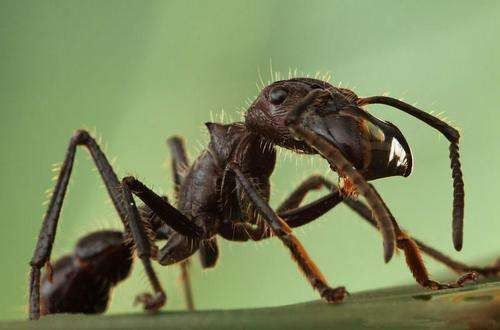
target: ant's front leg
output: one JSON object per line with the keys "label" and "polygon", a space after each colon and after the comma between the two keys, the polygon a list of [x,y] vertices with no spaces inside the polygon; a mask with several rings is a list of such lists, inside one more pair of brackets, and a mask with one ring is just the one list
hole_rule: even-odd
{"label": "ant's front leg", "polygon": [[[475,266],[471,266],[450,258],[446,255],[430,246],[424,243],[420,240],[408,235],[401,229],[397,226],[396,231],[399,236],[399,240],[397,244],[398,248],[403,248],[405,245],[407,248],[402,250],[407,254],[410,254],[407,258],[408,261],[410,255],[417,255],[421,252],[427,255],[446,266],[456,273],[459,274],[464,274],[468,277],[467,273],[475,272],[484,277],[492,277],[500,275],[500,259],[495,263],[490,266],[483,267]],[[377,229],[377,223],[373,216],[371,209],[365,204],[357,199],[349,198],[344,198],[343,201],[346,204],[365,221],[376,229]],[[295,220],[301,212],[300,211],[315,210],[316,206],[313,202],[299,209],[288,212],[284,216],[285,220],[290,224],[287,214],[294,215],[290,219]],[[427,274],[426,270],[419,272]],[[421,260],[421,258],[417,258],[417,260]],[[292,223],[295,224],[296,220]]]}
{"label": "ant's front leg", "polygon": [[384,252],[384,259],[386,263],[392,258],[396,243],[396,239],[395,232],[389,211],[374,188],[368,184],[363,176],[344,155],[339,148],[308,128],[302,126],[301,119],[303,113],[319,98],[329,97],[330,93],[319,89],[314,89],[300,102],[296,106],[286,117],[285,123],[295,137],[305,142],[323,156],[338,173],[343,177],[348,178],[353,185],[357,190],[366,200],[372,210],[377,221],[379,230],[382,235]]}
{"label": "ant's front leg", "polygon": [[293,258],[298,264],[300,268],[307,278],[310,283],[320,294],[323,299],[330,303],[342,301],[347,293],[344,287],[331,288],[328,284],[326,279],[314,262],[310,257],[300,242],[293,233],[291,228],[274,212],[268,204],[259,194],[255,187],[241,171],[239,167],[236,163],[230,163],[227,168],[233,172],[246,193],[255,206],[258,211],[263,217],[264,220],[274,233],[290,251]]}
{"label": "ant's front leg", "polygon": [[400,100],[386,96],[371,96],[373,97],[359,98],[355,102],[360,106],[374,104],[384,104],[398,109],[422,121],[428,125],[434,128],[444,135],[450,141],[449,153],[451,164],[453,184],[453,205],[452,234],[454,247],[457,251],[461,250],[463,243],[464,202],[464,184],[462,176],[461,164],[459,160],[459,143],[460,135],[459,131],[447,123],[438,118],[433,116],[428,113]]}
{"label": "ant's front leg", "polygon": [[[461,287],[466,283],[477,279],[478,273],[470,271],[460,276],[456,281],[447,283],[441,283],[431,279],[422,258],[420,250],[416,242],[411,237],[401,230],[395,219],[391,213],[389,213],[395,229],[397,243],[397,247],[404,251],[406,262],[416,281],[421,285],[426,288],[437,290]],[[382,199],[378,196],[384,205],[385,205]]]}
{"label": "ant's front leg", "polygon": [[[405,245],[409,246],[415,244],[416,248],[415,247],[408,249],[403,249],[404,253],[409,253],[413,255],[419,254],[420,251],[448,267],[453,271],[459,274],[474,272],[486,277],[493,276],[496,274],[500,273],[500,267],[484,267],[470,266],[452,259],[444,254],[419,240],[406,234],[403,230],[398,227],[397,232],[405,234],[400,236],[400,241],[397,248],[401,248]],[[378,229],[376,222],[369,207],[361,201],[350,198],[345,198],[344,201],[348,206],[364,220],[376,229]],[[416,252],[410,252],[415,250],[419,250]],[[423,271],[422,273],[427,273],[427,271]],[[409,240],[413,242],[413,243],[407,241]]]}
{"label": "ant's front leg", "polygon": [[[418,278],[419,283],[426,287],[443,288],[459,286],[464,284],[464,280],[473,280],[475,277],[474,272],[485,277],[492,277],[500,275],[500,259],[495,263],[490,266],[483,267],[475,266],[471,266],[452,259],[444,254],[419,240],[410,236],[394,222],[397,238],[397,247],[403,250],[409,266],[416,279]],[[378,230],[377,221],[374,219],[372,210],[366,204],[359,200],[342,195],[334,184],[325,178],[322,178],[327,182],[327,186],[332,192],[314,201],[300,207],[282,212],[277,214],[291,227],[295,228],[306,224],[315,220],[340,203],[343,202],[369,224]],[[419,252],[424,253],[437,261],[442,263],[461,276],[457,281],[445,284],[441,284],[430,279],[428,273]]]}

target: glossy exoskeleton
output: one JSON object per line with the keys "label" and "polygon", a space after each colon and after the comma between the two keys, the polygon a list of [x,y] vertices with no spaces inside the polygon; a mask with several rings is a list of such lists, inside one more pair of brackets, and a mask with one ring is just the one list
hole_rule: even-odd
{"label": "glossy exoskeleton", "polygon": [[[365,104],[380,103],[395,107],[421,120],[444,134],[450,142],[450,153],[454,190],[453,217],[453,240],[456,250],[462,248],[463,202],[464,192],[458,152],[459,133],[446,123],[401,101],[387,97],[360,98],[349,90],[335,87],[326,82],[308,78],[296,78],[276,82],[264,88],[246,112],[245,121],[228,124],[206,123],[211,140],[193,164],[189,164],[181,138],[175,137],[168,140],[172,155],[177,202],[175,207],[135,178],[127,177],[119,180],[95,140],[86,131],[77,131],[72,138],[48,209],[31,264],[30,289],[30,318],[39,318],[39,292],[40,270],[49,260],[59,215],[70,175],[77,146],[86,146],[92,156],[125,229],[126,240],[121,242],[124,252],[130,242],[145,268],[154,290],[154,294],[141,294],[138,299],[148,311],[158,310],[165,302],[166,296],[151,266],[150,259],[157,260],[161,265],[184,264],[198,250],[204,268],[214,266],[218,258],[217,237],[232,241],[256,241],[276,236],[290,252],[292,257],[313,288],[328,302],[340,302],[348,291],[343,287],[332,288],[291,229],[317,219],[343,201],[382,234],[385,262],[390,260],[396,248],[403,251],[408,265],[416,281],[425,288],[440,289],[461,286],[466,281],[475,279],[478,273],[485,276],[499,274],[498,265],[484,268],[468,266],[450,259],[439,252],[412,238],[402,230],[373,186],[366,181],[398,175],[408,176],[412,169],[412,154],[405,138],[396,126],[376,118],[361,108]],[[314,175],[308,178],[274,211],[269,205],[270,177],[275,167],[277,146],[300,153],[321,155],[341,179],[339,188],[325,177]],[[462,275],[456,282],[440,283],[430,279],[421,256],[420,250],[443,263]],[[75,294],[46,294],[42,289],[42,304],[76,307],[53,309],[49,312],[88,312],[89,306],[77,308],[79,297]],[[330,191],[325,196],[305,205],[300,205],[308,192],[323,187]],[[60,273],[67,271],[62,260],[56,262],[53,273],[54,284]],[[132,193],[144,202],[147,212],[140,212],[135,205]],[[72,257],[72,263],[83,269],[85,262],[78,257],[78,248]],[[95,312],[101,312],[98,289],[89,294],[95,294]],[[167,239],[164,247],[156,248],[155,240]],[[122,263],[119,257],[108,263]],[[94,241],[95,246],[103,246],[104,242]],[[357,194],[364,198],[364,202],[357,199]],[[131,261],[124,261],[127,270]],[[111,286],[117,282],[109,281]]]}
{"label": "glossy exoskeleton", "polygon": [[79,240],[73,253],[60,258],[52,265],[52,269],[41,278],[41,314],[45,315],[62,311],[70,313],[103,313],[107,307],[111,288],[129,275],[132,265],[132,246],[125,244],[123,232],[109,230],[96,232],[83,237]]}

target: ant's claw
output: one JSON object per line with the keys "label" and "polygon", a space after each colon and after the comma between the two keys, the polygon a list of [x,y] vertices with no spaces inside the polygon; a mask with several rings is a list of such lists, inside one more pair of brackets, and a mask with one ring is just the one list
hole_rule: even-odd
{"label": "ant's claw", "polygon": [[476,282],[479,276],[480,275],[476,272],[469,272],[459,277],[455,282],[445,283],[441,283],[436,281],[430,280],[428,282],[425,286],[426,287],[433,290],[439,290],[455,288],[463,287],[467,282]]}
{"label": "ant's claw", "polygon": [[153,295],[149,293],[144,293],[137,295],[134,301],[134,306],[138,304],[142,304],[145,311],[153,313],[157,312],[165,303],[166,301],[166,297],[164,293],[162,292],[158,292]]}
{"label": "ant's claw", "polygon": [[321,291],[321,296],[326,302],[331,303],[336,303],[340,302],[344,299],[346,295],[350,295],[349,294],[345,288],[346,287],[342,287],[332,288],[328,287]]}
{"label": "ant's claw", "polygon": [[476,282],[478,279],[479,275],[478,273],[474,271],[475,272],[470,272],[463,275],[458,278],[457,283],[460,287],[461,286],[467,282]]}

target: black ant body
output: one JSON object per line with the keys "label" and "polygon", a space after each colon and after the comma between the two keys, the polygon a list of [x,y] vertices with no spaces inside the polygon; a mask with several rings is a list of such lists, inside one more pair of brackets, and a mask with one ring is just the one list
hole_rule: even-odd
{"label": "black ant body", "polygon": [[[45,315],[62,311],[70,313],[101,313],[105,311],[109,298],[111,287],[126,278],[131,270],[132,262],[132,253],[131,246],[126,245],[123,239],[123,233],[116,231],[98,231],[85,236],[79,240],[73,253],[60,258],[52,265],[52,269],[42,277],[41,294],[41,314]],[[79,297],[76,299],[70,299],[66,297]]]}
{"label": "black ant body", "polygon": [[[408,265],[417,282],[425,288],[440,289],[460,286],[466,281],[476,279],[477,273],[487,276],[499,273],[499,267],[471,267],[452,260],[435,250],[412,238],[402,230],[375,189],[366,181],[398,175],[408,176],[412,169],[412,155],[407,142],[397,127],[390,123],[377,119],[362,108],[365,104],[380,103],[395,107],[423,121],[441,132],[450,142],[450,155],[454,187],[453,220],[453,242],[458,251],[462,246],[464,192],[458,152],[459,133],[443,121],[400,101],[386,97],[360,98],[350,90],[335,87],[323,81],[307,78],[296,78],[276,82],[264,88],[247,111],[244,122],[228,124],[206,123],[210,134],[210,143],[193,164],[189,165],[181,139],[176,137],[168,140],[172,151],[177,200],[176,208],[164,197],[159,196],[134,177],[127,177],[120,181],[94,139],[86,131],[77,131],[72,138],[48,209],[31,264],[30,289],[30,318],[35,319],[42,313],[77,312],[96,313],[104,311],[111,287],[126,277],[131,265],[131,247],[135,247],[138,258],[142,261],[155,293],[139,295],[137,299],[148,311],[156,311],[166,302],[166,296],[151,266],[151,258],[164,265],[184,262],[199,250],[203,267],[214,267],[218,257],[217,236],[233,241],[260,240],[275,236],[282,241],[312,286],[329,303],[342,301],[348,291],[343,287],[331,287],[291,229],[315,220],[343,201],[382,233],[384,257],[388,263],[396,247],[403,251]],[[41,300],[39,294],[40,270],[49,260],[58,220],[76,151],[78,145],[87,146],[125,228],[124,233],[104,231],[94,233],[81,240],[72,256],[64,257],[55,263],[52,276],[44,276]],[[299,153],[320,154],[339,175],[343,184],[340,188],[322,176],[310,176],[275,211],[269,206],[270,180],[276,161],[276,146],[287,148]],[[421,250],[463,275],[456,282],[440,283],[430,279],[420,254]],[[308,192],[325,186],[330,192],[320,199],[301,206],[302,201]],[[73,282],[60,280],[66,272],[86,275],[73,291]],[[145,205],[138,209],[131,194],[140,198]],[[165,238],[168,242],[159,250],[154,242]],[[98,288],[91,285],[99,277],[104,284]],[[353,197],[363,195],[367,205]],[[78,292],[78,286],[88,288]]]}

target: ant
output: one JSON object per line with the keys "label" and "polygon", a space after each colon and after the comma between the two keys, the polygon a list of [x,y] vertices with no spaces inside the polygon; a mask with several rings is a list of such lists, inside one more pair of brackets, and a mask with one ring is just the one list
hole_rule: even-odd
{"label": "ant", "polygon": [[[210,136],[210,142],[193,164],[189,164],[182,141],[178,136],[167,140],[171,149],[176,197],[175,208],[165,196],[160,196],[130,175],[120,181],[96,141],[86,131],[78,130],[72,136],[39,236],[31,263],[29,308],[31,319],[38,319],[41,314],[68,312],[99,313],[105,310],[112,287],[126,278],[131,268],[133,249],[145,268],[154,293],[142,293],[135,299],[148,311],[156,311],[166,303],[166,295],[151,265],[151,258],[162,265],[181,263],[185,272],[190,257],[199,250],[203,268],[214,267],[218,258],[217,236],[232,241],[257,241],[276,236],[290,252],[293,259],[312,286],[326,302],[333,303],[342,301],[348,292],[344,287],[331,287],[292,230],[317,219],[343,201],[382,234],[384,259],[388,263],[397,247],[404,252],[406,261],[416,281],[423,287],[437,290],[462,286],[465,282],[476,279],[478,275],[492,276],[500,273],[500,263],[490,267],[472,267],[453,260],[410,236],[400,228],[379,194],[368,181],[393,176],[409,176],[412,169],[412,153],[403,135],[395,125],[372,116],[362,106],[378,103],[394,107],[413,116],[441,132],[450,142],[450,156],[454,191],[453,210],[453,244],[458,251],[462,248],[464,193],[459,157],[459,132],[443,121],[399,100],[384,96],[361,98],[349,89],[335,87],[325,81],[309,78],[295,78],[276,82],[265,87],[247,110],[244,121],[228,124],[206,123]],[[85,146],[91,154],[124,227],[124,232],[108,231],[95,232],[80,239],[73,254],[63,257],[51,265],[50,257],[60,213],[78,145]],[[323,176],[314,175],[308,178],[274,211],[269,205],[270,179],[276,160],[276,146],[286,148],[298,153],[322,156],[339,176],[339,187]],[[443,263],[462,276],[450,283],[440,283],[429,278],[420,250]],[[305,205],[300,205],[308,192],[323,187],[330,191],[327,195]],[[41,268],[45,265],[47,270],[42,280],[42,291],[40,296]],[[161,249],[155,245],[156,240],[168,240]],[[132,195],[139,198],[144,204],[138,208]],[[365,202],[357,200],[357,195],[363,195]]]}

